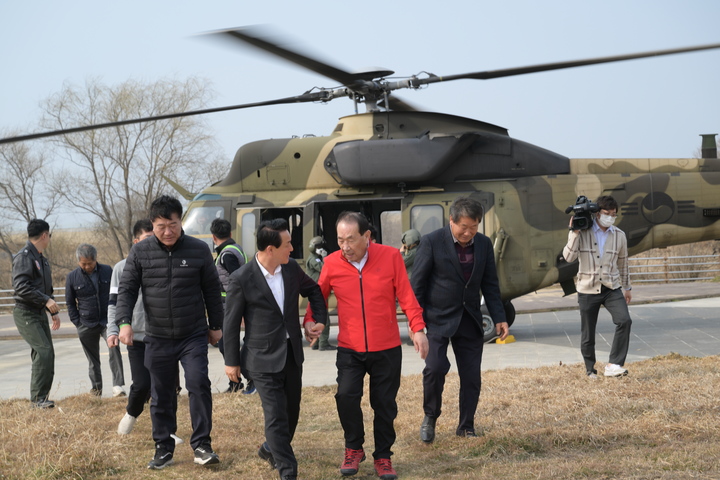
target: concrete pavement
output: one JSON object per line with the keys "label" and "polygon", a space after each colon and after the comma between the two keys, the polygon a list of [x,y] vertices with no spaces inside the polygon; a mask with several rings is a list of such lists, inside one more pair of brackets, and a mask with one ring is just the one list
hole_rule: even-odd
{"label": "concrete pavement", "polygon": [[[640,285],[634,287],[631,311],[633,325],[628,363],[672,352],[693,356],[720,355],[720,324],[717,313],[720,306],[720,283],[697,283]],[[579,350],[580,329],[576,295],[563,297],[560,288],[551,287],[513,300],[518,314],[511,331],[517,341],[509,344],[487,344],[483,358],[483,370],[523,367],[532,368],[546,365],[578,363],[582,361]],[[54,400],[88,392],[90,388],[87,371],[87,363],[73,326],[64,314],[60,330],[53,333],[56,354],[55,379],[51,395]],[[29,398],[30,349],[19,337],[11,315],[0,315],[0,398]],[[315,351],[305,348],[304,381],[305,386],[333,385],[336,379],[335,353]],[[598,326],[597,351],[599,362],[606,361],[614,328],[606,311],[602,310]],[[227,386],[222,358],[217,348],[211,348],[209,353],[211,381],[215,392],[223,391]],[[405,375],[421,373],[424,364],[411,346],[403,345],[403,371]],[[107,350],[104,346],[101,350],[103,374],[106,383],[103,395],[108,397],[111,390]],[[130,372],[126,351],[123,345],[127,389],[130,383]],[[330,341],[335,342],[338,328],[332,327]],[[406,325],[400,325],[401,337],[406,338]]]}

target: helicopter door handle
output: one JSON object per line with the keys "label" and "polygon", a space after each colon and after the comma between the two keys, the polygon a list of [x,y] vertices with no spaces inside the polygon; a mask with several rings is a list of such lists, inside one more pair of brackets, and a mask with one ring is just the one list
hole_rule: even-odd
{"label": "helicopter door handle", "polygon": [[493,248],[494,250],[495,261],[496,265],[503,259],[505,251],[505,246],[509,236],[502,228],[497,232]]}

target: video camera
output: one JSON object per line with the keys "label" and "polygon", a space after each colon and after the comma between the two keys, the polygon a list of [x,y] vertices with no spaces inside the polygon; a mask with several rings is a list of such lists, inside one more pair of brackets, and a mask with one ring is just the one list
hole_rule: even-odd
{"label": "video camera", "polygon": [[586,196],[582,195],[577,197],[575,205],[569,206],[565,211],[566,214],[572,213],[574,216],[569,230],[585,230],[591,227],[593,223],[592,214],[598,212],[600,209],[598,205],[589,201]]}

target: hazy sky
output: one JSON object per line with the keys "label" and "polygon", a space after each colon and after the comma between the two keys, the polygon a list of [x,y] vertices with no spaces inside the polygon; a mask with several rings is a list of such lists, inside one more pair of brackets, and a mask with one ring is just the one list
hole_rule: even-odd
{"label": "hazy sky", "polygon": [[[130,78],[149,81],[198,75],[208,80],[217,94],[212,106],[253,102],[300,94],[314,86],[335,87],[334,81],[252,50],[194,36],[203,31],[264,23],[298,41],[298,46],[349,71],[379,65],[406,77],[424,71],[445,75],[720,42],[720,2],[715,0],[493,1],[472,0],[359,2],[329,1],[204,1],[128,0],[117,3],[84,0],[54,1],[11,1],[0,1],[0,43],[2,47],[0,85],[0,134],[10,129],[33,131],[40,115],[39,102],[61,89],[65,81],[79,86],[93,77],[113,86]],[[720,50],[482,81],[465,80],[433,85],[421,91],[399,91],[403,99],[428,110],[470,117],[507,127],[512,136],[571,157],[690,157],[700,148],[700,133],[720,133]],[[352,101],[341,98],[330,103],[277,106],[218,114],[208,118],[229,161],[239,146],[253,140],[308,134],[328,135],[340,116],[353,113]]]}

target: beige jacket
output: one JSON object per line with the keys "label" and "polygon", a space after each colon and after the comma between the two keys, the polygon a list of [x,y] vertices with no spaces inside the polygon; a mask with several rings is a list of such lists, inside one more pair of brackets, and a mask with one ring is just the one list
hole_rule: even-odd
{"label": "beige jacket", "polygon": [[624,232],[614,226],[605,243],[605,251],[601,259],[598,250],[597,240],[591,228],[586,230],[569,232],[568,241],[563,250],[563,256],[567,262],[571,262],[579,258],[579,270],[577,275],[576,288],[579,293],[588,294],[601,293],[601,284],[613,290],[622,287],[626,290],[631,289],[628,267],[627,241]]}

